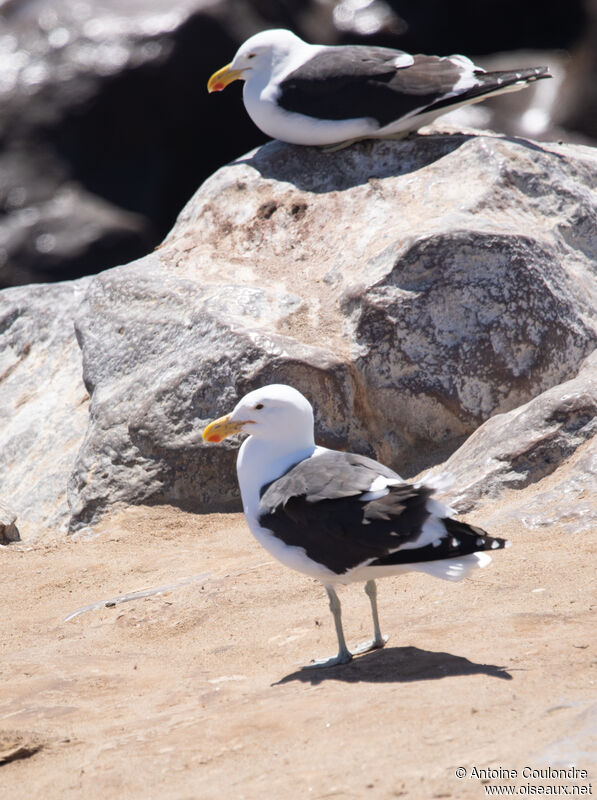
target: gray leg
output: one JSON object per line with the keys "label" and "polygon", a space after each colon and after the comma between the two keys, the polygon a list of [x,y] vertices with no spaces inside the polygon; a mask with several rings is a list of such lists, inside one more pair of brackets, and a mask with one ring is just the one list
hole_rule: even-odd
{"label": "gray leg", "polygon": [[383,647],[387,641],[388,637],[382,635],[380,629],[377,605],[377,588],[374,580],[369,580],[365,586],[365,591],[369,598],[371,607],[374,631],[374,636],[373,640],[364,643],[360,645],[354,650],[354,654],[358,654]]}
{"label": "gray leg", "polygon": [[342,627],[341,614],[341,604],[336,592],[331,585],[324,585],[328,595],[330,610],[333,616],[337,635],[339,651],[337,655],[327,659],[315,660],[306,668],[325,667],[329,667],[350,662],[352,657],[346,645]]}

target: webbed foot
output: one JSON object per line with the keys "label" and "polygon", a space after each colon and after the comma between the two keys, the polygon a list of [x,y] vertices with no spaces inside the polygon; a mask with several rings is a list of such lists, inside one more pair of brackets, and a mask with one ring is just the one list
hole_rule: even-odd
{"label": "webbed foot", "polygon": [[345,652],[340,652],[335,656],[325,659],[320,659],[314,660],[311,664],[303,666],[302,669],[308,669],[332,667],[349,663],[352,659],[352,654],[347,651]]}
{"label": "webbed foot", "polygon": [[389,636],[385,635],[380,638],[376,638],[362,643],[352,650],[352,655],[357,655],[371,651],[377,649],[383,648],[388,641],[388,637]]}

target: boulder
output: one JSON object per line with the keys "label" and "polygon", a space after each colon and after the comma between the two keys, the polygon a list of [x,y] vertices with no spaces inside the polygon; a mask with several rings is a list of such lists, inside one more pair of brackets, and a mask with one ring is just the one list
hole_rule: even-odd
{"label": "boulder", "polygon": [[42,533],[66,531],[70,516],[66,494],[67,482],[87,427],[89,396],[82,381],[82,358],[75,337],[73,321],[74,313],[84,294],[89,278],[67,283],[18,287],[0,292],[0,454],[0,493],[4,502],[18,515],[20,532],[28,539]]}
{"label": "boulder", "polygon": [[114,504],[169,503],[194,511],[240,510],[235,468],[237,440],[215,449],[202,443],[201,432],[209,420],[233,407],[239,398],[255,387],[272,382],[289,382],[318,399],[319,432],[323,440],[331,447],[347,447],[352,441],[366,447],[358,418],[346,417],[345,408],[354,406],[354,386],[347,363],[332,352],[274,332],[280,317],[292,311],[299,301],[296,296],[263,289],[220,287],[220,295],[214,288],[166,273],[155,254],[125,267],[111,270],[93,279],[77,315],[77,336],[83,355],[84,382],[91,396],[89,426],[69,482],[72,529],[90,524]]}
{"label": "boulder", "polygon": [[597,505],[594,500],[597,477],[597,350],[583,364],[576,377],[548,390],[529,402],[508,413],[495,415],[478,428],[441,468],[455,479],[450,504],[460,512],[468,512],[486,500],[499,498],[505,490],[523,488],[536,482],[544,486],[548,477],[559,470],[549,488],[543,488],[531,506],[525,507],[524,518],[526,524],[538,525],[563,516],[588,524],[597,520]]}
{"label": "boulder", "polygon": [[[316,437],[325,445],[378,457],[407,477],[446,458],[480,425],[542,397],[528,413],[525,432],[536,426],[546,441],[518,464],[533,462],[530,481],[549,456],[557,466],[591,435],[589,389],[578,401],[558,400],[559,385],[574,380],[596,341],[594,264],[597,259],[594,186],[597,158],[587,147],[544,145],[486,134],[436,132],[399,142],[365,142],[335,153],[271,143],[220,170],[199,189],[158,251],[135,262],[75,282],[8,289],[0,295],[0,443],[0,495],[17,512],[26,539],[43,530],[74,530],[95,523],[110,507],[138,503],[172,503],[197,512],[240,507],[233,465],[238,441],[215,447],[200,440],[205,422],[229,410],[245,392],[269,382],[290,382],[310,397],[316,409]],[[455,470],[466,484],[466,468],[486,455],[481,447]],[[563,418],[556,436],[547,425],[552,418]],[[508,485],[496,472],[495,492]]]}
{"label": "boulder", "polygon": [[[506,516],[520,522],[525,528],[536,529],[546,528],[557,523],[565,531],[571,533],[594,533],[597,527],[597,495],[595,489],[597,485],[597,437],[594,436],[574,452],[571,457],[560,466],[546,486],[539,484],[531,501],[525,504],[519,502]],[[499,516],[504,517],[503,512]]]}
{"label": "boulder", "polygon": [[328,346],[350,362],[362,396],[372,401],[366,413],[368,432],[381,459],[409,472],[416,451],[464,438],[491,416],[514,408],[573,375],[596,343],[596,295],[594,275],[597,247],[594,226],[597,203],[593,190],[597,159],[591,148],[543,145],[491,135],[438,133],[401,142],[366,142],[333,154],[273,142],[226,167],[207,180],[186,207],[159,254],[166,269],[230,294],[265,285],[296,295],[301,301],[277,323],[278,330],[309,344]]}
{"label": "boulder", "polygon": [[292,383],[311,398],[317,411],[317,437],[323,444],[373,454],[407,476],[438,461],[491,416],[509,411],[573,377],[597,340],[593,267],[597,246],[594,235],[595,199],[591,192],[597,161],[589,148],[548,146],[489,135],[439,133],[401,142],[367,142],[336,153],[271,143],[219,171],[202,186],[180,216],[168,239],[154,255],[91,279],[75,319],[83,360],[84,382],[91,396],[89,427],[69,481],[72,529],[91,524],[115,503],[170,502],[195,510],[239,508],[233,465],[236,442],[215,448],[202,442],[199,435],[206,421],[231,409],[238,398],[254,387],[276,381]]}

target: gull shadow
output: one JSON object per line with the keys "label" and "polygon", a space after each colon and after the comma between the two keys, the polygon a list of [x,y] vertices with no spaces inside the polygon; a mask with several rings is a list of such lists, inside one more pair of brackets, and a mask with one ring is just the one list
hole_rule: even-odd
{"label": "gull shadow", "polygon": [[237,164],[246,164],[257,170],[263,178],[290,183],[300,190],[318,194],[335,191],[343,191],[376,179],[401,176],[421,169],[440,160],[462,146],[467,140],[486,139],[506,141],[536,152],[541,152],[562,160],[564,156],[522,137],[485,133],[476,134],[453,132],[440,132],[428,134],[412,134],[403,140],[371,139],[360,141],[334,153],[320,148],[295,145],[273,140],[232,163]]}
{"label": "gull shadow", "polygon": [[462,657],[443,652],[429,651],[414,647],[387,647],[363,655],[356,658],[348,664],[334,667],[309,669],[304,667],[284,677],[272,685],[279,685],[294,681],[317,685],[326,680],[337,680],[352,683],[366,682],[373,683],[403,683],[428,680],[437,680],[449,677],[481,674],[505,680],[512,680],[512,676],[504,667],[488,664],[479,664]]}
{"label": "gull shadow", "polygon": [[343,191],[377,178],[395,177],[417,171],[439,160],[460,147],[472,136],[463,134],[437,134],[425,135],[413,134],[408,138],[401,140],[362,140],[334,153],[320,148],[294,145],[275,140],[268,143],[248,155],[236,160],[235,164],[246,164],[257,170],[263,178],[290,183],[300,190],[319,194],[335,191]]}
{"label": "gull shadow", "polygon": [[[525,138],[520,136],[512,135],[499,135],[487,133],[483,135],[487,138],[501,139],[521,146],[529,150],[546,154],[556,158],[562,161],[566,161],[566,156],[551,149],[548,142],[544,143],[548,146],[542,146],[542,144]],[[552,145],[557,143],[551,143]]]}

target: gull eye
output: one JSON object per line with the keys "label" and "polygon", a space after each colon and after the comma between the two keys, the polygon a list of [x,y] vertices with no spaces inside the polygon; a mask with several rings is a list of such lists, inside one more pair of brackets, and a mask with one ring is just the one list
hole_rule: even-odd
{"label": "gull eye", "polygon": [[264,408],[264,404],[260,403],[259,403],[254,406],[255,411],[256,410],[261,410]]}
{"label": "gull eye", "polygon": [[256,53],[251,53],[247,55],[247,59],[251,59],[255,57],[256,55]]}

